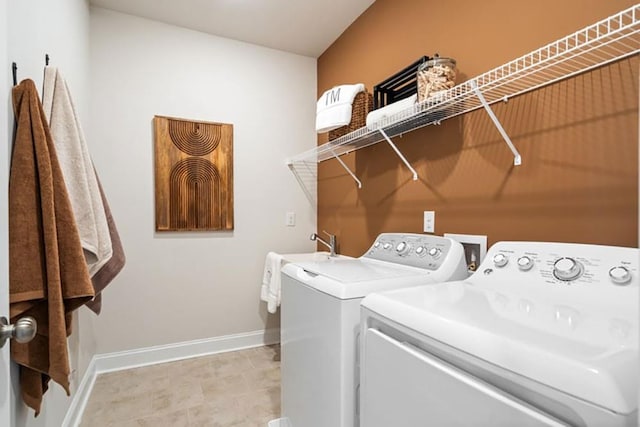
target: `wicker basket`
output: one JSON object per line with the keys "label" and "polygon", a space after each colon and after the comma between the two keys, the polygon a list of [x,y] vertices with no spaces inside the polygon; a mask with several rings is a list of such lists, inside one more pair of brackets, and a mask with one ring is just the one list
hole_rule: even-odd
{"label": "wicker basket", "polygon": [[328,139],[330,141],[352,132],[366,125],[366,118],[368,114],[373,108],[373,95],[365,91],[357,94],[352,105],[352,114],[350,124],[329,131]]}

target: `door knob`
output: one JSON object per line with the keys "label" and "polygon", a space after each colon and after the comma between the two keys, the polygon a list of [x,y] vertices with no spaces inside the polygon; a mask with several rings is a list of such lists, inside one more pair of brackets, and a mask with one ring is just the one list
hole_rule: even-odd
{"label": "door knob", "polygon": [[36,321],[33,317],[28,316],[21,318],[13,325],[9,324],[6,317],[0,317],[0,347],[3,347],[7,340],[13,338],[19,343],[26,343],[30,341],[35,337],[37,330],[37,325]]}

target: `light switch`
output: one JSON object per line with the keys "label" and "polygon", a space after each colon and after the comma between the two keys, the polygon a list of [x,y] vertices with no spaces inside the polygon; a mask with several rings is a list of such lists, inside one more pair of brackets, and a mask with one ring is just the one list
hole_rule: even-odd
{"label": "light switch", "polygon": [[296,219],[295,212],[287,212],[286,215],[285,225],[290,227],[294,227],[296,222]]}

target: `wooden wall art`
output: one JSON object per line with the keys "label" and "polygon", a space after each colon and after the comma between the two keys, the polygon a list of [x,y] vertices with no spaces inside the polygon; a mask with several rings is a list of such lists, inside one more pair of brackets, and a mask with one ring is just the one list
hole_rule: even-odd
{"label": "wooden wall art", "polygon": [[233,125],[207,122],[198,122],[168,117],[154,116],[155,140],[155,181],[156,231],[197,231],[230,230],[234,229],[233,216]]}

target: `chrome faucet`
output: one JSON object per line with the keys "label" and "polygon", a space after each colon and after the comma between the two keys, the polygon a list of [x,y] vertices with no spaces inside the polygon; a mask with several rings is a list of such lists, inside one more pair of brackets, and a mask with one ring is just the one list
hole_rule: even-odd
{"label": "chrome faucet", "polygon": [[328,247],[330,251],[330,256],[333,257],[337,256],[336,252],[336,236],[329,233],[323,230],[323,232],[329,236],[329,243],[328,243],[324,240],[316,233],[311,234],[310,239],[310,240],[314,241],[318,241]]}

